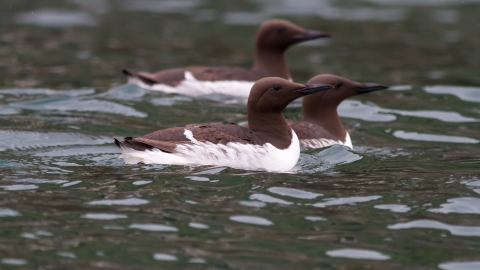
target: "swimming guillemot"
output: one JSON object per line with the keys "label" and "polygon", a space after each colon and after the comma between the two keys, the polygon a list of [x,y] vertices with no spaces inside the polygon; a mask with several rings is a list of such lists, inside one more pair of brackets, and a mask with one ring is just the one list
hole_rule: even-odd
{"label": "swimming guillemot", "polygon": [[159,130],[141,137],[127,137],[121,142],[115,139],[115,144],[122,149],[122,157],[127,164],[145,163],[150,164],[165,164],[182,165],[191,164],[225,166],[242,169],[276,171],[280,172],[292,169],[298,160],[300,152],[299,141],[296,134],[289,126],[282,113],[288,104],[299,97],[330,89],[333,86],[326,84],[297,84],[281,78],[267,77],[256,82],[253,86],[247,104],[247,111],[250,127],[248,128],[232,124],[211,123],[190,125]]}
{"label": "swimming guillemot", "polygon": [[125,69],[122,72],[129,77],[128,82],[136,84],[146,89],[163,91],[169,93],[177,93],[194,96],[217,93],[245,97],[247,97],[254,82],[265,77],[279,77],[291,80],[291,76],[286,64],[284,53],[291,45],[305,41],[325,37],[330,37],[330,34],[324,32],[313,30],[307,30],[288,21],[284,20],[275,19],[264,22],[259,28],[256,35],[255,46],[256,51],[254,64],[251,69],[245,69],[237,67],[217,67],[195,66],[186,67],[163,70],[156,73],[136,72]]}
{"label": "swimming guillemot", "polygon": [[312,78],[306,83],[311,84],[329,84],[335,86],[332,89],[304,97],[302,101],[302,105],[303,121],[288,121],[289,125],[296,133],[300,141],[301,147],[312,148],[321,148],[337,144],[344,145],[352,149],[353,147],[350,136],[342,124],[338,114],[337,109],[341,102],[349,97],[389,88],[384,85],[373,83],[360,83],[339,76],[328,74],[322,74]]}

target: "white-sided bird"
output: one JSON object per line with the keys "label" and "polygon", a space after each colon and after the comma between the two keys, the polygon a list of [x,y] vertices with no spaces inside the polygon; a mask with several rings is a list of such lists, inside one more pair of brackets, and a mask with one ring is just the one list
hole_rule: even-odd
{"label": "white-sided bird", "polygon": [[248,120],[250,124],[249,128],[231,124],[212,123],[188,125],[184,127],[176,127],[156,131],[141,137],[128,137],[121,141],[115,140],[115,144],[121,148],[122,157],[127,164],[143,163],[148,164],[165,164],[184,165],[191,164],[225,166],[242,169],[282,172],[292,169],[298,160],[300,152],[300,144],[297,136],[287,122],[282,113],[289,103],[298,98],[333,88],[327,84],[299,84],[277,77],[268,77],[259,80],[253,86],[248,100],[247,107]]}
{"label": "white-sided bird", "polygon": [[301,147],[312,148],[321,148],[333,145],[344,145],[352,149],[354,148],[349,134],[344,127],[337,112],[338,107],[342,101],[350,97],[381,90],[389,88],[387,86],[375,83],[361,83],[353,81],[343,77],[329,74],[322,74],[312,78],[306,83],[311,84],[329,84],[335,86],[332,89],[307,96],[302,99],[302,107],[303,121],[288,121],[289,125],[296,133],[300,141]]}
{"label": "white-sided bird", "polygon": [[291,76],[287,66],[284,54],[289,47],[300,42],[326,37],[330,37],[329,33],[313,30],[308,30],[285,20],[274,19],[265,22],[261,24],[257,32],[255,42],[255,58],[253,66],[250,70],[238,67],[221,67],[193,66],[162,70],[155,73],[139,72],[124,69],[123,73],[129,77],[129,83],[136,84],[146,89],[163,91],[169,93],[176,93],[194,96],[209,94],[223,94],[244,97],[248,97],[251,88],[254,82],[265,77],[279,77],[291,80]]}

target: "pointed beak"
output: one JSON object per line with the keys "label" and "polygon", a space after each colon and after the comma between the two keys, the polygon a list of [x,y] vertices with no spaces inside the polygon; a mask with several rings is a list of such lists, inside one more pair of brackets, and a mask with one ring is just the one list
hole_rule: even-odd
{"label": "pointed beak", "polygon": [[361,94],[368,93],[376,91],[383,90],[388,88],[389,87],[384,85],[373,83],[363,83],[362,86],[354,90],[356,91],[356,92]]}
{"label": "pointed beak", "polygon": [[321,38],[331,37],[331,34],[325,32],[313,30],[307,30],[307,32],[293,35],[293,38],[296,39],[303,41],[311,40]]}
{"label": "pointed beak", "polygon": [[319,92],[328,90],[334,88],[332,85],[324,84],[308,84],[303,88],[299,89],[293,92],[294,93],[299,93],[303,95],[307,95],[312,94]]}

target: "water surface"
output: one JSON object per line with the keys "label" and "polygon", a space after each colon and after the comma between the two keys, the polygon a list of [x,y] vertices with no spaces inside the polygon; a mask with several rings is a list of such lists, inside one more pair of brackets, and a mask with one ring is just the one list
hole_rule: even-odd
{"label": "water surface", "polygon": [[[478,269],[480,264],[480,98],[478,14],[480,1],[417,1],[369,0],[352,3],[345,1],[246,1],[227,3],[216,1],[106,1],[48,0],[41,3],[8,0],[0,10],[0,213],[0,268],[115,269]],[[346,100],[339,108],[343,123],[351,134],[354,150],[339,146],[303,152],[293,172],[282,174],[246,171],[222,167],[143,165],[124,165],[112,139],[145,134],[157,129],[197,122],[215,121],[239,123],[246,120],[245,100],[219,95],[191,97],[144,90],[126,83],[119,70],[124,67],[149,71],[191,64],[251,66],[254,34],[257,23],[272,17],[286,18],[304,26],[332,32],[335,38],[328,42],[314,42],[289,50],[287,57],[294,80],[302,82],[319,73],[334,73],[364,82],[376,82],[392,85],[391,89]],[[284,112],[289,119],[301,119],[301,109],[297,101]]]}

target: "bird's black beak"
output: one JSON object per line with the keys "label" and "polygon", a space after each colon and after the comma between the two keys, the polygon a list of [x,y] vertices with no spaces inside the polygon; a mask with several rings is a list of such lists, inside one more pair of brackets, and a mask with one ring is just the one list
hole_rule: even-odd
{"label": "bird's black beak", "polygon": [[329,33],[315,30],[307,30],[307,32],[305,33],[295,34],[294,33],[293,38],[296,39],[303,41],[311,40],[321,38],[331,37],[331,33],[330,35]]}
{"label": "bird's black beak", "polygon": [[328,90],[334,88],[332,85],[324,84],[306,84],[304,88],[294,91],[294,93],[299,93],[303,95],[307,95],[312,94],[319,92]]}
{"label": "bird's black beak", "polygon": [[363,83],[362,86],[354,90],[356,91],[356,92],[361,94],[368,93],[376,91],[383,90],[388,88],[389,87],[381,84],[371,83]]}

